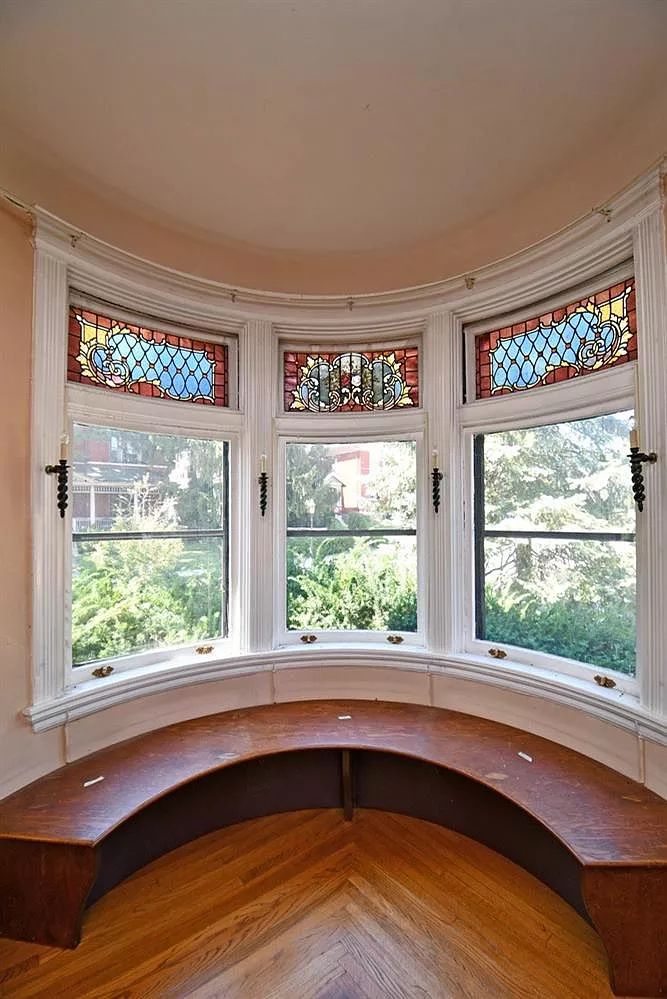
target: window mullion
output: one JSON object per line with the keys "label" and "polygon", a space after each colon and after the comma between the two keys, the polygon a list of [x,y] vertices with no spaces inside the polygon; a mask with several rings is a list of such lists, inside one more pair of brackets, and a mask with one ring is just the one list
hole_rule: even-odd
{"label": "window mullion", "polygon": [[658,206],[635,227],[634,234],[634,250],[637,293],[638,326],[640,334],[639,357],[639,393],[638,406],[640,446],[643,451],[656,451],[659,460],[653,465],[644,465],[647,499],[644,510],[638,517],[638,656],[641,704],[651,713],[663,715],[667,713],[667,691],[665,650],[667,646],[667,616],[664,611],[667,600],[667,441],[667,350],[665,346],[664,324],[667,313],[667,254],[662,206]]}
{"label": "window mullion", "polygon": [[70,514],[61,520],[56,509],[54,476],[46,476],[45,465],[57,462],[61,435],[66,427],[65,398],[67,287],[67,263],[40,248],[38,236],[35,257],[35,297],[33,327],[32,455],[33,553],[32,702],[38,703],[58,696],[64,688],[66,676],[66,637],[65,618],[67,549],[69,540]]}

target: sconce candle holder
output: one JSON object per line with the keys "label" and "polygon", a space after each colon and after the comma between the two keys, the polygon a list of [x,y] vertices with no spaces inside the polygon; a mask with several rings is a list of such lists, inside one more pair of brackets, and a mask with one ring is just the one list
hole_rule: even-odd
{"label": "sconce candle holder", "polygon": [[631,471],[633,496],[638,510],[642,512],[646,495],[644,487],[643,463],[647,462],[651,464],[657,462],[657,454],[653,452],[646,453],[641,451],[637,445],[630,448],[629,456]]}
{"label": "sconce candle holder", "polygon": [[47,465],[44,470],[48,474],[53,474],[57,475],[57,505],[61,519],[65,517],[65,512],[68,505],[68,481],[69,467],[66,459],[62,458],[56,465]]}
{"label": "sconce candle holder", "polygon": [[440,484],[443,478],[443,474],[438,467],[433,467],[431,475],[432,481],[432,500],[435,513],[437,514],[439,510],[441,496],[440,495]]}
{"label": "sconce candle holder", "polygon": [[266,471],[262,471],[258,477],[259,491],[259,503],[261,516],[264,517],[267,509],[268,493],[268,474]]}

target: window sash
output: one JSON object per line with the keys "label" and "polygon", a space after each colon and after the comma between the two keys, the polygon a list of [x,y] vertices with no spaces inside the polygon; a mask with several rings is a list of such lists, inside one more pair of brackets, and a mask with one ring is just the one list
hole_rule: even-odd
{"label": "window sash", "polygon": [[[465,652],[488,660],[489,647],[494,641],[478,638],[477,631],[480,607],[480,588],[477,581],[484,575],[483,545],[477,543],[477,526],[484,523],[484,491],[475,488],[480,473],[477,469],[475,439],[491,433],[533,428],[603,416],[611,413],[635,409],[633,365],[629,365],[630,371],[623,371],[621,379],[612,372],[602,373],[596,378],[582,379],[580,384],[593,382],[578,405],[572,401],[572,382],[551,386],[549,410],[527,415],[524,402],[513,396],[502,396],[496,399],[482,401],[485,410],[483,422],[475,420],[477,406],[463,406],[460,411],[461,424],[462,474],[459,490],[462,504],[463,554],[458,575],[459,584],[464,594],[461,646]],[[619,691],[637,695],[640,689],[642,667],[639,646],[641,629],[640,582],[643,570],[639,560],[641,539],[644,526],[642,520],[638,519],[636,532],[582,532],[581,540],[577,537],[571,540],[631,541],[636,544],[637,560],[637,637],[638,651],[635,676],[609,670]],[[590,680],[592,674],[602,668],[564,657],[503,643],[510,656],[502,665],[524,665],[543,670],[550,674]],[[514,531],[491,528],[479,531],[481,537],[511,537]],[[611,398],[608,392],[609,374],[622,387]],[[544,532],[554,540],[568,540],[563,535],[581,532]],[[528,530],[515,533],[520,535],[535,536]],[[595,537],[595,533],[612,537]]]}
{"label": "window sash", "polygon": [[[400,632],[406,646],[423,646],[425,642],[426,612],[426,561],[425,526],[428,514],[427,493],[423,483],[431,470],[425,464],[423,417],[418,411],[412,432],[391,432],[390,414],[373,414],[367,432],[346,435],[339,424],[335,433],[330,426],[322,428],[322,432],[301,435],[284,433],[278,436],[277,473],[278,487],[275,492],[275,527],[277,538],[274,585],[274,647],[294,646],[299,640],[299,634],[313,634],[324,641],[336,644],[353,643],[367,644],[384,642],[387,634],[397,634],[396,630],[372,631],[309,628],[293,629],[287,627],[287,542],[290,537],[415,537],[417,553],[417,629],[413,632]],[[414,442],[416,453],[416,528],[343,529],[287,528],[286,490],[287,484],[287,445],[292,444],[349,444],[371,442]]]}

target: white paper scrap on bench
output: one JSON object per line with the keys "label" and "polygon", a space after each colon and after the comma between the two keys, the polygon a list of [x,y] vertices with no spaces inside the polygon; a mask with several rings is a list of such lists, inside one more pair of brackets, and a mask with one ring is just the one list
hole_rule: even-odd
{"label": "white paper scrap on bench", "polygon": [[350,715],[341,715],[337,717],[340,720],[351,720],[352,716]]}
{"label": "white paper scrap on bench", "polygon": [[99,776],[99,777],[85,781],[84,780],[83,787],[85,788],[89,787],[98,783],[104,780],[104,776]]}
{"label": "white paper scrap on bench", "polygon": [[517,755],[528,762],[532,763],[533,762],[533,758],[529,755],[523,752],[519,751]]}

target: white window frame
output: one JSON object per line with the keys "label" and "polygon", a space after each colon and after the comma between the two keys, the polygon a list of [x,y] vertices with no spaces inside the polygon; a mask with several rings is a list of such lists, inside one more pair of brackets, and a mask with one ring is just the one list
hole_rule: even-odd
{"label": "white window frame", "polygon": [[[474,557],[472,483],[472,437],[477,433],[548,424],[573,419],[636,408],[635,368],[639,368],[638,408],[641,415],[641,447],[663,453],[667,439],[665,396],[667,361],[660,304],[667,306],[666,253],[661,213],[654,210],[617,235],[613,249],[584,260],[576,269],[576,259],[563,258],[514,287],[492,288],[472,303],[452,310],[448,317],[450,368],[459,375],[450,380],[451,406],[455,413],[456,441],[452,451],[452,557],[449,563],[451,586],[462,594],[454,614],[448,652],[461,665],[464,675],[474,676],[479,670],[495,682],[518,683],[523,689],[551,689],[561,699],[584,697],[589,702],[592,676],[597,672],[612,676],[618,685],[612,692],[601,689],[600,698],[622,701],[636,712],[666,714],[667,706],[664,661],[656,636],[667,638],[666,618],[658,603],[667,592],[667,568],[660,554],[667,539],[667,515],[659,500],[667,486],[665,463],[644,468],[652,498],[637,519],[637,670],[636,679],[552,656],[506,647],[510,655],[500,663],[488,655],[489,644],[474,640]],[[636,283],[639,359],[602,372],[518,393],[476,400],[472,391],[475,358],[470,343],[475,334],[530,317],[616,283],[634,273]],[[467,401],[463,401],[462,373],[465,359]]]}
{"label": "white window frame", "polygon": [[[275,527],[277,542],[274,588],[274,647],[300,647],[300,635],[315,634],[318,643],[384,645],[389,634],[399,634],[403,641],[402,648],[425,648],[427,608],[426,526],[428,517],[427,492],[423,484],[429,473],[426,456],[424,418],[419,410],[371,414],[341,414],[335,417],[299,414],[281,422],[282,431],[276,435],[276,466],[278,483],[275,506]],[[323,629],[288,630],[286,624],[286,473],[286,450],[289,443],[362,443],[375,441],[416,441],[416,533],[417,555],[417,632],[366,631]],[[292,428],[293,432],[285,432],[285,426]]]}
{"label": "white window frame", "polygon": [[[467,559],[464,569],[466,604],[464,647],[466,651],[478,656],[488,655],[489,646],[500,646],[512,661],[552,672],[589,680],[596,674],[607,674],[613,678],[619,690],[637,694],[639,689],[640,662],[635,677],[559,656],[497,642],[491,639],[483,640],[475,638],[475,613],[474,518],[469,516],[466,525],[466,544],[472,556]],[[513,417],[506,411],[491,423],[462,422],[462,446],[467,509],[473,510],[474,494],[473,471],[473,440],[475,435],[544,426],[604,415],[634,408],[634,397],[632,386],[634,375],[634,364],[626,364],[622,368],[630,368],[626,381],[626,392],[621,396],[605,397],[604,386],[610,385],[607,378],[598,388],[597,397],[586,404],[580,397],[572,408],[562,411],[559,417],[538,412],[528,422],[525,416]],[[636,533],[640,528],[640,521],[637,517]],[[637,564],[637,577],[641,570]]]}
{"label": "white window frame", "polygon": [[146,316],[120,305],[111,304],[71,289],[68,305],[131,324],[208,342],[224,344],[227,348],[228,406],[206,406],[165,398],[153,398],[93,385],[67,381],[65,388],[65,425],[67,437],[72,441],[74,423],[105,428],[225,441],[229,444],[229,554],[228,635],[205,643],[201,641],[101,659],[74,667],[72,662],[71,645],[72,571],[72,501],[65,515],[70,543],[65,555],[64,590],[66,625],[64,637],[64,675],[66,688],[93,678],[94,671],[108,666],[117,674],[149,667],[163,668],[196,662],[199,656],[196,650],[200,645],[214,646],[208,656],[217,659],[239,654],[239,616],[238,593],[231,583],[239,574],[239,511],[238,507],[240,434],[230,427],[229,413],[238,411],[238,341],[235,337],[172,321],[168,316]]}
{"label": "white window frame", "polygon": [[[156,666],[186,665],[198,660],[197,646],[205,645],[214,647],[207,655],[222,659],[239,653],[239,610],[237,589],[230,584],[239,576],[239,518],[238,503],[239,481],[239,433],[228,429],[224,415],[211,414],[210,409],[182,402],[148,399],[149,404],[138,413],[133,405],[136,397],[108,390],[116,405],[105,405],[107,399],[99,400],[99,396],[108,394],[95,388],[70,383],[67,390],[68,436],[73,441],[73,424],[212,440],[225,441],[229,444],[229,538],[228,542],[230,590],[228,594],[228,633],[226,637],[195,641],[178,646],[159,647],[141,652],[104,658],[76,666],[72,664],[71,645],[71,626],[65,632],[65,686],[77,684],[93,677],[93,671],[108,666],[118,673]],[[68,623],[72,602],[72,503],[65,516],[71,543],[65,561],[65,604]],[[182,411],[183,407],[206,411],[204,419],[190,419]],[[154,408],[149,403],[165,403],[157,428]]]}
{"label": "white window frame", "polygon": [[[544,426],[616,412],[635,409],[635,360],[608,369],[550,385],[533,387],[524,391],[478,399],[474,398],[475,372],[475,338],[482,333],[514,324],[555,309],[621,282],[632,276],[631,261],[547,300],[534,303],[512,313],[468,325],[463,329],[465,358],[466,402],[461,408],[460,415],[463,479],[463,502],[470,515],[466,518],[465,535],[466,556],[463,568],[462,583],[465,595],[463,634],[463,651],[479,657],[488,656],[490,646],[501,645],[510,662],[536,668],[555,676],[562,675],[588,680],[601,673],[611,676],[619,690],[637,695],[639,691],[640,662],[636,661],[636,673],[633,677],[560,656],[488,640],[477,639],[475,633],[475,564],[473,454],[474,435]],[[641,530],[641,517],[636,517],[635,533]],[[637,557],[637,579],[641,571]],[[635,547],[639,553],[638,538]]]}

